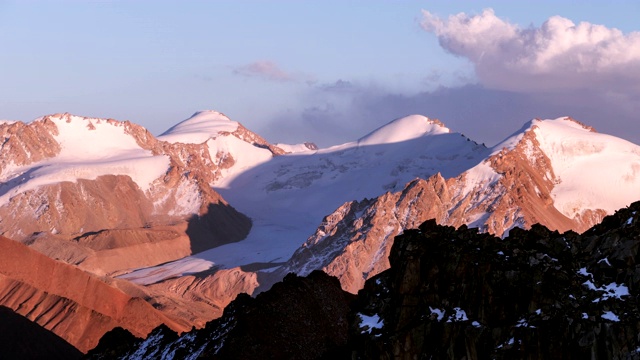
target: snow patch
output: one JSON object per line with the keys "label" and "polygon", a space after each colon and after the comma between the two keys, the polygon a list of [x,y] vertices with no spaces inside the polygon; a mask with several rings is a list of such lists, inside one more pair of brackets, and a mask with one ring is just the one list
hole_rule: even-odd
{"label": "snow patch", "polygon": [[234,136],[226,136],[208,140],[207,145],[211,159],[216,163],[216,159],[232,156],[234,163],[230,168],[221,168],[221,179],[215,185],[221,187],[229,186],[235,180],[237,176],[248,170],[256,167],[272,159],[274,155],[267,149],[258,147],[239,139]]}
{"label": "snow patch", "polygon": [[601,297],[592,302],[598,302],[606,300],[610,298],[616,298],[622,300],[622,296],[628,296],[630,295],[628,287],[622,284],[618,284],[613,282],[609,284],[605,285],[601,287],[596,287],[592,281],[589,280],[582,284],[586,286],[589,290],[601,292],[603,293]]}
{"label": "snow patch", "polygon": [[611,311],[606,311],[600,316],[604,319],[609,320],[615,322],[619,322],[620,320],[618,316],[614,313]]}
{"label": "snow patch", "polygon": [[431,315],[436,315],[437,319],[435,320],[440,321],[444,318],[445,313],[444,310],[436,308],[433,308],[429,306],[430,312],[431,310]]}
{"label": "snow patch", "polygon": [[372,329],[381,329],[384,325],[384,321],[376,314],[369,316],[365,315],[361,313],[357,313],[361,320],[360,324],[362,329],[362,333],[366,333],[371,334]]}
{"label": "snow patch", "polygon": [[197,273],[208,270],[214,266],[213,262],[201,259],[190,257],[185,257],[185,258],[157,266],[139,269],[133,271],[127,274],[117,276],[118,278],[122,278],[141,285],[148,285],[156,283],[166,279]]}
{"label": "snow patch", "polygon": [[447,321],[448,322],[458,322],[467,321],[469,320],[465,311],[458,307],[454,307],[454,309],[453,309],[455,313],[450,316],[449,317]]}
{"label": "snow patch", "polygon": [[589,277],[589,278],[593,279],[593,274],[588,272],[586,267],[584,267],[579,269],[578,274]]}

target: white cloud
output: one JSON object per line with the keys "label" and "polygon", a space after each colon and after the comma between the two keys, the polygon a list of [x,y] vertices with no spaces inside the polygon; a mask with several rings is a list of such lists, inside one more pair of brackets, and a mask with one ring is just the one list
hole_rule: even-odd
{"label": "white cloud", "polygon": [[279,68],[278,65],[271,61],[265,60],[260,60],[234,69],[234,74],[252,77],[260,77],[267,80],[276,81],[281,81],[283,82],[295,80],[295,77]]}
{"label": "white cloud", "polygon": [[577,25],[570,20],[559,16],[551,17],[539,27],[521,28],[497,17],[490,8],[480,14],[471,16],[462,13],[443,19],[423,10],[422,27],[437,36],[442,47],[453,54],[468,58],[475,66],[476,74],[483,85],[498,89],[529,92],[534,91],[546,91],[601,87],[614,92],[640,92],[640,32],[625,34],[618,29],[582,22]]}

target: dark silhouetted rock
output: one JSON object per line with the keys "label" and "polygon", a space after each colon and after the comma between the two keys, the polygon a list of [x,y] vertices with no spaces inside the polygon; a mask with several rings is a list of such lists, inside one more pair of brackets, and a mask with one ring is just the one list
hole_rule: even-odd
{"label": "dark silhouetted rock", "polygon": [[82,353],[71,345],[55,334],[34,323],[10,309],[0,305],[0,359],[35,359],[52,360],[57,359],[66,360],[81,359]]}

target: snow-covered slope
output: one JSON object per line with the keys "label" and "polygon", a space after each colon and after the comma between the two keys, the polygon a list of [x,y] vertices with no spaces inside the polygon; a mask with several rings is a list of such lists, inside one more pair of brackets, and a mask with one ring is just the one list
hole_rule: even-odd
{"label": "snow-covered slope", "polygon": [[[144,191],[149,190],[153,181],[163,175],[169,167],[169,157],[162,155],[154,155],[150,150],[142,148],[131,134],[128,134],[125,124],[120,122],[66,115],[46,117],[56,126],[57,133],[52,134],[53,141],[57,142],[60,149],[56,156],[20,166],[14,162],[5,167],[0,174],[0,179],[3,183],[4,192],[0,190],[0,206],[5,205],[9,199],[21,193],[43,186],[67,181],[75,182],[79,179],[93,180],[102,175],[127,175]],[[35,122],[45,121],[43,117]]]}
{"label": "snow-covered slope", "polygon": [[[445,127],[441,122],[416,115],[395,120],[353,142],[318,150],[296,146],[275,147],[218,112],[207,111],[198,113],[167,131],[160,139],[176,144],[181,142],[203,144],[216,170],[210,184],[234,206],[252,219],[253,228],[245,240],[228,244],[154,268],[141,269],[123,276],[139,283],[148,284],[177,276],[214,268],[234,268],[273,271],[277,279],[279,272],[292,271],[304,274],[319,267],[342,278],[348,289],[356,290],[363,280],[386,268],[386,257],[392,238],[406,228],[434,216],[442,223],[456,225],[466,224],[501,235],[515,226],[528,226],[539,221],[554,229],[586,229],[606,214],[640,197],[633,173],[638,165],[638,147],[619,139],[596,133],[569,118],[529,122],[512,136],[490,150]],[[597,176],[594,169],[606,169],[606,174]],[[354,245],[366,241],[364,248]],[[361,264],[350,270],[351,263]],[[590,174],[587,178],[580,178],[580,174]]]}
{"label": "snow-covered slope", "polygon": [[[346,201],[375,197],[387,191],[399,191],[410,181],[416,178],[427,178],[439,172],[448,177],[456,176],[483,160],[489,153],[489,149],[470,140],[458,133],[451,133],[441,122],[417,115],[413,115],[393,121],[356,141],[311,152],[299,152],[271,158],[264,157],[239,171],[230,172],[215,183],[215,188],[237,209],[251,218],[253,222],[252,230],[245,240],[232,244],[228,244],[156,269],[143,271],[156,280],[160,277],[172,277],[181,274],[182,269],[191,267],[186,263],[193,262],[193,267],[201,267],[206,261],[225,267],[248,266],[255,268],[267,268],[276,266],[287,260],[306,238],[314,232],[322,218]],[[128,275],[142,283],[149,282],[141,273]],[[226,150],[231,154],[236,154],[243,149],[238,147]],[[237,156],[244,156],[253,152],[248,151]],[[219,138],[208,143],[220,142]]]}
{"label": "snow-covered slope", "polygon": [[406,117],[398,119],[379,128],[358,140],[358,145],[361,146],[383,144],[388,144],[406,141],[428,135],[446,134],[451,131],[437,120],[432,120],[420,115],[411,115]]}
{"label": "snow-covered slope", "polygon": [[284,144],[280,143],[274,144],[278,147],[282,149],[287,153],[296,153],[309,152],[313,151],[318,150],[318,148],[316,144],[308,142],[304,143],[298,144]]}
{"label": "snow-covered slope", "polygon": [[215,111],[208,110],[197,112],[191,117],[175,125],[158,137],[159,140],[171,143],[201,144],[205,143],[210,157],[219,172],[215,178],[230,179],[245,171],[269,160],[274,156],[286,153],[283,149],[269,143],[258,135],[246,129],[239,123],[231,120],[223,114]]}
{"label": "snow-covered slope", "polygon": [[239,123],[231,120],[223,114],[215,111],[206,110],[197,112],[187,119],[177,124],[166,131],[158,137],[159,140],[174,143],[179,142],[184,143],[199,144],[225,133],[233,133],[238,129]]}
{"label": "snow-covered slope", "polygon": [[540,148],[549,158],[555,177],[556,184],[552,192],[554,207],[568,217],[573,218],[585,210],[603,209],[610,215],[616,210],[629,205],[630,201],[640,198],[640,147],[625,140],[608,135],[598,133],[593,130],[567,118],[543,121],[537,120],[532,121],[531,127]]}
{"label": "snow-covered slope", "polygon": [[[286,260],[292,252],[317,226],[319,219],[346,201],[378,196],[387,191],[401,190],[407,182],[418,177],[426,178],[438,172],[444,172],[445,176],[454,176],[477,163],[488,154],[488,150],[457,133],[449,133],[445,127],[422,116],[412,116],[396,120],[357,141],[309,153],[303,153],[281,156],[237,176],[224,178],[216,184],[218,191],[241,211],[254,219],[254,229],[247,240],[237,247],[250,242],[249,248],[239,253],[242,259],[234,258],[236,250],[217,249],[215,260],[229,266],[238,266],[257,254],[250,255],[250,249],[259,249],[258,262],[280,262]],[[402,136],[406,139],[400,143]],[[391,141],[385,144],[384,139]]]}

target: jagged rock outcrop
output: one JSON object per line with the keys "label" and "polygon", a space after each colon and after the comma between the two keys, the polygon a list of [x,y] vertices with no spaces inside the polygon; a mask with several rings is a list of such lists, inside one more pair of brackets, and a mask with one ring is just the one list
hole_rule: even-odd
{"label": "jagged rock outcrop", "polygon": [[603,222],[580,235],[572,231],[560,233],[535,224],[529,231],[515,228],[503,239],[463,226],[458,228],[437,225],[433,219],[396,237],[390,255],[390,268],[367,281],[356,297],[340,290],[338,281],[315,270],[305,279],[292,274],[253,300],[244,294],[230,304],[221,318],[180,336],[163,327],[156,328],[146,340],[136,338],[119,329],[107,335],[89,357],[97,359],[107,356],[123,358],[153,357],[190,359],[199,357],[256,359],[267,358],[347,358],[404,359],[427,358],[450,359],[532,359],[637,358],[640,353],[640,316],[637,299],[640,294],[640,279],[637,268],[640,244],[640,201],[605,218]]}
{"label": "jagged rock outcrop", "polygon": [[341,352],[348,342],[349,314],[349,304],[353,296],[342,291],[337,280],[321,272],[314,272],[304,279],[291,274],[267,292],[258,295],[255,299],[243,293],[227,307],[222,317],[207,324],[204,328],[186,333],[180,336],[163,326],[157,328],[144,340],[117,329],[105,335],[97,348],[89,352],[87,358],[92,359],[118,358],[123,359],[150,358],[182,359],[195,359],[200,357],[216,359],[317,359]]}
{"label": "jagged rock outcrop", "polygon": [[[0,135],[3,139],[1,147],[4,156],[0,160],[0,172],[4,174],[5,170],[9,167],[14,166],[22,166],[50,158],[56,155],[60,152],[60,146],[54,138],[57,133],[57,128],[54,122],[46,118],[41,121],[34,123],[34,125],[28,125],[21,122],[3,123],[0,127]],[[8,180],[3,176],[2,181]]]}
{"label": "jagged rock outcrop", "polygon": [[561,234],[536,224],[529,232],[516,228],[504,239],[477,233],[476,229],[445,227],[430,221],[396,238],[390,258],[391,269],[368,281],[359,295],[361,318],[380,320],[372,323],[357,337],[356,348],[365,358],[398,359],[430,358],[453,359],[501,359],[524,358],[531,359],[638,358],[640,346],[640,315],[637,298],[640,293],[640,279],[637,268],[640,239],[640,203],[635,203],[630,208],[621,210],[581,236],[571,231]]}

